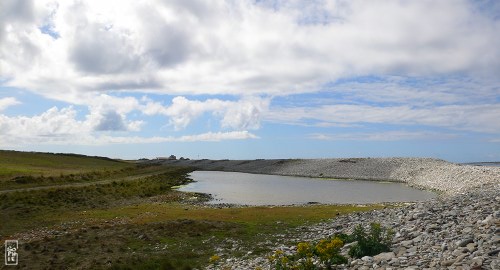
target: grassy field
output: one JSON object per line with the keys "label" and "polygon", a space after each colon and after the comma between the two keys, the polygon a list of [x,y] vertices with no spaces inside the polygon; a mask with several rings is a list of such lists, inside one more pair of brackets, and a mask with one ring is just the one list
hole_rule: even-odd
{"label": "grassy field", "polygon": [[110,159],[101,157],[87,157],[78,155],[70,154],[35,153],[27,152],[8,151],[0,150],[0,183],[11,180],[16,177],[20,176],[45,177],[57,177],[63,175],[78,174],[95,172],[114,171],[130,167],[130,163]]}
{"label": "grassy field", "polygon": [[[36,269],[186,269],[207,266],[209,257],[215,254],[223,257],[261,255],[270,251],[273,246],[280,243],[289,243],[293,237],[293,229],[332,218],[338,215],[355,211],[364,211],[384,207],[380,205],[364,206],[328,206],[318,205],[291,207],[263,207],[215,208],[202,204],[208,199],[207,195],[178,192],[171,187],[189,183],[188,174],[192,168],[157,166],[147,166],[95,157],[11,152],[1,151],[2,189],[0,193],[0,239],[20,239],[19,262],[21,267]],[[26,181],[14,181],[26,177]]]}

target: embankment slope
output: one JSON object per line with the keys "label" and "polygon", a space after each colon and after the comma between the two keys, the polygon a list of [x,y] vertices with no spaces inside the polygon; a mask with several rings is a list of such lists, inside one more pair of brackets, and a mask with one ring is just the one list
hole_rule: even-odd
{"label": "embankment slope", "polygon": [[280,175],[314,177],[346,179],[355,179],[392,181],[403,182],[418,188],[434,190],[450,195],[465,192],[470,189],[488,184],[498,184],[500,180],[500,167],[489,167],[453,164],[442,160],[429,158],[343,158],[341,159],[284,159],[266,160],[262,159],[254,160],[175,160],[160,161],[166,164],[184,166],[193,166],[200,170],[211,170]]}

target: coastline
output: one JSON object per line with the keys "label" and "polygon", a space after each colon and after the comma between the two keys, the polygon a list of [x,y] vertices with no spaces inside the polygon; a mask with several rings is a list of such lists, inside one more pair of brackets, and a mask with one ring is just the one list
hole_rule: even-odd
{"label": "coastline", "polygon": [[157,160],[151,161],[170,165],[195,167],[200,170],[206,170],[240,172],[248,173],[325,178],[402,182],[416,188],[434,191],[443,195],[453,195],[467,192],[471,189],[500,182],[500,167],[491,167],[456,164],[437,159],[427,158],[339,158],[337,159],[268,159],[246,160]]}
{"label": "coastline", "polygon": [[[202,170],[230,171],[251,173],[330,178],[340,178],[402,182],[414,187],[438,192],[440,196],[429,201],[412,203],[402,207],[384,209],[335,217],[325,222],[293,230],[283,235],[282,243],[275,243],[275,249],[291,255],[295,250],[295,245],[285,244],[291,242],[316,241],[340,232],[351,232],[357,224],[367,227],[372,222],[377,222],[394,230],[396,234],[390,252],[380,254],[372,257],[366,256],[360,259],[349,259],[347,264],[338,266],[334,269],[500,269],[500,167],[491,167],[455,164],[441,160],[428,158],[357,158],[353,159],[268,160],[172,160],[160,162],[171,165],[192,166]],[[231,269],[270,269],[269,261],[263,256],[249,256],[234,258],[228,258],[219,266]],[[347,246],[341,252],[347,255]],[[219,269],[210,266],[206,269]]]}
{"label": "coastline", "polygon": [[[465,194],[452,195],[428,201],[408,204],[404,206],[338,216],[321,223],[302,227],[283,233],[282,242],[275,243],[275,250],[280,250],[285,254],[293,254],[296,250],[296,243],[312,241],[328,238],[337,233],[351,233],[357,225],[368,227],[370,223],[375,222],[392,229],[395,233],[390,252],[383,253],[373,256],[366,256],[360,259],[349,258],[348,264],[338,265],[334,269],[416,269],[500,269],[500,211],[498,206],[500,202],[500,185],[489,184],[481,188],[474,188]],[[273,269],[266,257],[258,256],[245,256],[236,258],[227,258],[220,266],[229,269]],[[340,252],[347,257],[348,246],[344,246]],[[210,266],[206,269],[214,270],[219,268]],[[294,241],[295,245],[289,243]]]}

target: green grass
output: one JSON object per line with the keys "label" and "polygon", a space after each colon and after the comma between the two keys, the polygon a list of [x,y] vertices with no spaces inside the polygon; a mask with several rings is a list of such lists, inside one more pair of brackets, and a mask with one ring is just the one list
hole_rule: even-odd
{"label": "green grass", "polygon": [[[199,268],[207,264],[210,256],[217,254],[224,258],[245,256],[250,250],[253,255],[266,255],[278,243],[293,245],[294,229],[300,226],[308,225],[334,217],[339,213],[343,214],[355,211],[368,211],[382,206],[359,207],[353,206],[253,207],[219,209],[175,203],[144,203],[136,205],[62,212],[44,217],[57,224],[74,224],[70,226],[51,226],[52,230],[58,231],[58,236],[49,235],[40,240],[29,242],[29,253],[24,255],[24,262],[28,265],[36,263],[41,268],[83,265],[87,268],[97,269],[106,268],[112,265],[117,269],[159,269],[161,265],[171,265],[176,268],[189,267]],[[52,258],[55,253],[58,259]]]}
{"label": "green grass", "polygon": [[15,177],[23,175],[40,176],[59,176],[62,174],[73,174],[97,171],[112,170],[118,170],[132,165],[126,162],[100,157],[92,157],[70,154],[60,154],[44,153],[26,152],[8,151],[0,150],[0,181],[10,180]]}
{"label": "green grass", "polygon": [[[223,208],[221,209],[203,206],[181,204],[179,203],[149,203],[127,206],[123,206],[107,209],[95,209],[86,211],[84,215],[86,218],[99,219],[104,220],[117,217],[122,218],[128,218],[133,223],[141,224],[171,220],[181,219],[206,220],[228,222],[237,222],[252,225],[274,224],[277,222],[285,222],[289,225],[302,225],[304,221],[311,222],[317,222],[334,217],[338,215],[359,211],[364,211],[382,208],[382,205],[369,205],[365,206],[347,205],[324,205],[302,206],[260,207],[251,207]],[[150,213],[146,217],[144,213]]]}
{"label": "green grass", "polygon": [[66,184],[96,182],[106,180],[123,180],[136,178],[153,174],[159,174],[163,171],[168,172],[170,169],[164,166],[147,164],[136,164],[129,162],[118,161],[100,157],[90,157],[68,154],[32,153],[5,151],[0,151],[0,190],[22,189],[43,186],[55,186]]}
{"label": "green grass", "polygon": [[[173,186],[187,183],[189,181],[186,174],[192,170],[187,168],[175,167],[168,168],[160,168],[160,173],[142,177],[135,180],[125,181],[114,181],[104,184],[95,184],[84,186],[74,186],[62,188],[53,187],[55,188],[25,191],[17,191],[0,194],[0,207],[1,211],[0,216],[4,220],[0,225],[0,235],[8,235],[19,231],[28,229],[34,225],[40,224],[40,219],[47,221],[51,219],[44,215],[63,212],[70,210],[73,211],[84,209],[105,208],[123,204],[128,204],[154,196],[172,193],[170,189]],[[170,196],[169,201],[175,200],[176,196]]]}
{"label": "green grass", "polygon": [[[206,265],[210,256],[217,254],[223,258],[245,256],[250,251],[255,255],[264,255],[279,243],[293,245],[289,241],[294,238],[295,228],[305,226],[348,213],[382,208],[382,205],[359,206],[344,205],[336,206],[317,205],[286,207],[265,207],[215,208],[199,205],[208,197],[202,194],[190,194],[177,191],[171,188],[190,182],[186,175],[192,168],[160,166],[138,166],[128,163],[93,157],[0,151],[0,180],[4,191],[0,193],[0,240],[11,239],[30,239],[20,241],[20,263],[23,268],[42,269],[76,268],[85,269],[187,269],[191,267],[201,268]],[[13,182],[11,177],[24,177],[24,183]],[[6,187],[20,188],[20,191],[5,191]],[[28,187],[40,187],[36,190],[24,190]]]}
{"label": "green grass", "polygon": [[[293,229],[299,226],[309,225],[355,211],[366,211],[383,207],[382,205],[359,206],[344,205],[338,206],[319,205],[284,207],[257,207],[225,208],[221,209],[183,203],[182,196],[177,197],[173,196],[182,192],[169,191],[165,194],[149,197],[130,197],[116,205],[117,200],[107,197],[107,202],[95,207],[89,207],[84,203],[74,204],[69,202],[62,206],[53,207],[42,203],[26,214],[22,211],[31,208],[26,204],[20,204],[13,208],[6,208],[18,214],[11,216],[11,221],[4,225],[10,226],[11,230],[3,230],[2,235],[10,235],[43,228],[58,232],[56,236],[42,232],[42,239],[31,241],[28,245],[28,254],[24,254],[24,261],[27,265],[36,264],[43,268],[83,265],[90,269],[108,268],[107,260],[117,269],[158,269],[162,266],[170,265],[175,268],[190,267],[201,267],[207,264],[209,257],[216,253],[224,257],[243,256],[249,251],[256,255],[264,255],[272,250],[274,244],[281,243],[294,245],[287,240],[293,238]],[[58,259],[52,258],[55,253]]]}
{"label": "green grass", "polygon": [[157,165],[152,166],[134,165],[118,170],[112,171],[108,170],[104,171],[95,171],[84,173],[45,177],[41,176],[38,177],[29,175],[23,176],[18,176],[9,181],[4,181],[0,187],[0,194],[2,190],[12,190],[41,187],[47,188],[49,187],[60,188],[70,185],[74,186],[78,184],[82,185],[96,183],[102,184],[109,183],[113,181],[131,180],[135,180],[153,175],[168,174],[172,171],[172,167]]}

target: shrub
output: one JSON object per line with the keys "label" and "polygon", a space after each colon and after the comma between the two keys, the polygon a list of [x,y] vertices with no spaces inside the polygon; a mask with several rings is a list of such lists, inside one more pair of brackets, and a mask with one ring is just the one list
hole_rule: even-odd
{"label": "shrub", "polygon": [[350,248],[349,253],[350,256],[356,258],[360,258],[364,256],[372,256],[378,254],[382,252],[386,252],[390,250],[390,245],[394,234],[392,230],[381,226],[379,223],[370,223],[370,232],[366,233],[364,229],[361,225],[358,225],[351,236],[354,241],[358,242]]}
{"label": "shrub", "polygon": [[371,223],[369,232],[366,232],[362,226],[358,225],[350,235],[342,233],[334,235],[334,238],[323,239],[315,244],[307,242],[297,243],[296,254],[285,254],[282,250],[277,250],[268,258],[271,264],[271,268],[277,270],[297,269],[302,270],[331,269],[333,265],[346,264],[349,260],[340,254],[341,249],[345,243],[357,241],[350,249],[348,253],[352,258],[360,258],[364,256],[371,256],[388,251],[394,234],[392,230],[383,227],[378,223]]}
{"label": "shrub", "polygon": [[324,239],[319,242],[316,246],[316,253],[322,263],[323,262],[329,269],[331,265],[347,263],[347,259],[340,255],[340,250],[344,243],[340,238],[336,237],[329,241]]}
{"label": "shrub", "polygon": [[[332,239],[325,239],[321,240],[316,244],[305,242],[298,243],[297,250],[295,254],[286,255],[283,251],[279,250],[275,251],[273,255],[268,256],[273,268],[277,270],[298,269],[302,270],[325,269],[331,269],[332,265],[347,263],[347,259],[340,254],[340,249],[344,244],[342,240],[338,238],[334,238]],[[315,261],[321,263],[315,265]]]}
{"label": "shrub", "polygon": [[221,257],[217,255],[214,255],[209,258],[209,263],[215,265],[213,266],[217,266],[221,258]]}

